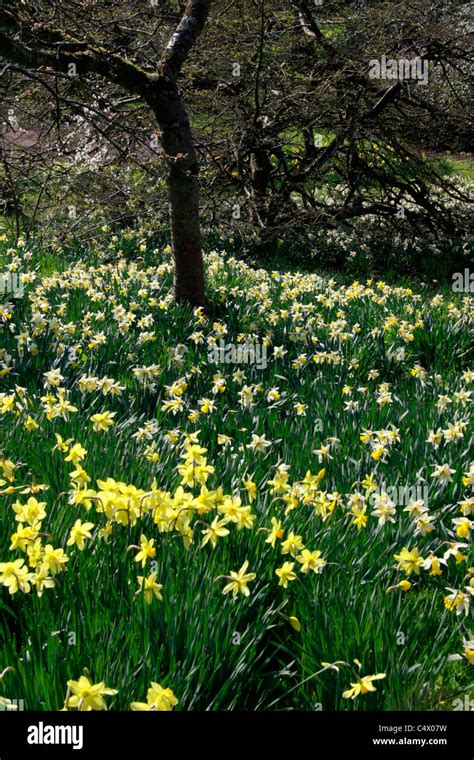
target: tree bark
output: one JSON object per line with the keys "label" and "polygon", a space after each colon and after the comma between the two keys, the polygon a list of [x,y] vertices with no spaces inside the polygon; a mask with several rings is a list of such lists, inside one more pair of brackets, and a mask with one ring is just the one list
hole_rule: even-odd
{"label": "tree bark", "polygon": [[185,109],[183,99],[176,86],[171,85],[167,93],[161,91],[156,101],[150,102],[155,113],[161,132],[161,144],[168,162],[168,191],[169,195],[171,240],[174,257],[174,290],[176,300],[189,302],[192,306],[204,306],[206,302],[205,297],[205,283],[201,239],[199,204],[198,164],[189,119]]}
{"label": "tree bark", "polygon": [[169,182],[171,237],[175,263],[174,278],[174,287],[175,299],[179,301],[186,301],[194,306],[205,306],[206,301],[205,296],[204,271],[201,243],[201,238],[199,218],[199,188],[197,176],[187,174],[176,165],[171,168],[169,175]]}
{"label": "tree bark", "polygon": [[187,301],[194,306],[205,306],[205,285],[200,226],[198,165],[192,132],[182,96],[177,86],[176,81],[183,64],[187,59],[190,51],[206,24],[212,0],[188,0],[182,18],[163,55],[160,70],[160,85],[157,100],[151,103],[161,130],[161,144],[169,162],[168,186],[169,190],[171,238],[175,264],[174,283],[176,301]]}

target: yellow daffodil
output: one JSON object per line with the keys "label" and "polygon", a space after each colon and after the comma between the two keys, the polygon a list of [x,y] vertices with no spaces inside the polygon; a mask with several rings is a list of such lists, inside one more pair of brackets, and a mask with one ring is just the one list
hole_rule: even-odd
{"label": "yellow daffodil", "polygon": [[67,698],[67,707],[76,708],[80,711],[107,710],[107,706],[103,696],[113,696],[117,694],[117,690],[106,687],[103,681],[94,685],[84,674],[78,681],[70,680],[66,683],[72,695]]}
{"label": "yellow daffodil", "polygon": [[249,562],[246,560],[238,571],[231,571],[229,576],[225,576],[230,581],[224,588],[222,593],[227,594],[231,592],[234,598],[241,592],[244,596],[250,596],[250,590],[247,584],[256,578],[256,573],[247,573]]}

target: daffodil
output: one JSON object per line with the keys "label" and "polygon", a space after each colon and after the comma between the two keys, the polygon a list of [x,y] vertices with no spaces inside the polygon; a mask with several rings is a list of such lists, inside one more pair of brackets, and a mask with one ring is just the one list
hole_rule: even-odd
{"label": "daffodil", "polygon": [[290,554],[294,557],[298,556],[297,555],[304,547],[303,541],[301,535],[296,535],[293,531],[289,531],[287,538],[281,543],[281,549],[283,554]]}
{"label": "daffodil", "polygon": [[387,675],[381,672],[380,674],[363,676],[358,678],[357,682],[353,683],[351,681],[351,688],[343,692],[342,697],[345,698],[349,698],[353,700],[360,695],[364,695],[370,692],[375,692],[376,688],[373,684],[374,681],[384,679]]}
{"label": "daffodil", "polygon": [[319,550],[311,551],[307,549],[303,549],[299,555],[297,555],[296,559],[301,565],[301,573],[307,573],[312,571],[317,574],[321,573],[323,569],[327,564],[326,560],[321,557],[321,553]]}
{"label": "daffodil", "polygon": [[420,568],[423,566],[424,560],[419,554],[419,550],[416,548],[410,551],[406,547],[401,550],[400,554],[393,555],[398,564],[398,569],[402,569],[409,577],[413,573],[420,574]]}
{"label": "daffodil", "polygon": [[351,524],[355,525],[359,531],[366,527],[368,521],[367,508],[366,506],[360,507],[353,505],[350,512],[352,519]]}
{"label": "daffodil", "polygon": [[132,711],[170,711],[178,704],[178,700],[170,688],[164,688],[159,684],[155,682],[151,682],[150,688],[147,691],[147,703],[139,702],[132,702],[131,707]]}
{"label": "daffodil", "polygon": [[0,563],[0,584],[4,585],[9,591],[10,595],[12,595],[19,591],[26,593],[30,592],[31,586],[32,574],[28,572],[28,568],[25,566],[23,558],[13,561]]}
{"label": "daffodil", "polygon": [[26,504],[22,504],[17,500],[13,505],[13,509],[16,514],[15,519],[21,522],[26,522],[32,525],[36,523],[40,523],[46,516],[46,502],[38,502],[35,497],[30,497]]}
{"label": "daffodil", "polygon": [[250,596],[250,590],[247,584],[256,578],[256,573],[247,573],[249,562],[246,560],[238,571],[231,571],[229,576],[224,576],[230,581],[224,588],[222,593],[227,594],[231,592],[234,598],[241,592],[244,596]]}
{"label": "daffodil", "polygon": [[405,592],[409,591],[412,587],[412,583],[410,581],[406,580],[402,580],[397,584],[388,588],[387,587],[387,592],[397,589],[400,589]]}
{"label": "daffodil", "polygon": [[474,595],[474,590],[471,586],[466,588],[467,594],[460,590],[449,588],[447,589],[452,592],[444,598],[444,604],[447,610],[454,613],[458,616],[463,614],[466,615],[469,613],[470,601],[470,595]]}
{"label": "daffodil", "polygon": [[270,544],[274,549],[277,540],[281,540],[284,535],[284,531],[281,522],[274,517],[272,517],[271,520],[272,528],[267,530],[269,534],[265,541],[265,542]]}
{"label": "daffodil", "polygon": [[283,588],[287,588],[289,582],[296,580],[297,576],[293,569],[296,563],[292,562],[286,562],[280,567],[275,570],[276,575],[279,577],[279,585],[283,587]]}
{"label": "daffodil", "polygon": [[271,442],[266,439],[264,435],[262,436],[257,436],[256,434],[252,434],[252,440],[250,444],[249,443],[249,447],[255,451],[260,452],[265,452],[265,450],[271,446]]}
{"label": "daffodil", "polygon": [[68,454],[65,458],[65,461],[71,461],[75,466],[81,462],[87,454],[86,448],[82,447],[80,443],[76,443],[69,449]]}
{"label": "daffodil", "polygon": [[454,518],[452,522],[455,528],[456,535],[460,538],[464,539],[469,537],[471,531],[474,527],[474,522],[465,516],[460,518]]}
{"label": "daffodil", "polygon": [[163,598],[160,592],[161,592],[163,586],[157,582],[157,572],[153,572],[148,576],[138,576],[139,588],[138,594],[143,593],[144,598],[146,605],[151,605],[155,598],[161,602]]}
{"label": "daffodil", "polygon": [[98,711],[107,710],[107,706],[103,696],[113,696],[117,694],[117,690],[106,687],[103,681],[94,685],[84,674],[78,681],[70,680],[66,683],[72,695],[67,698],[67,707],[77,708],[80,711],[90,711],[94,710]]}
{"label": "daffodil", "polygon": [[83,522],[79,519],[75,521],[73,528],[70,530],[70,535],[67,542],[68,546],[76,545],[79,550],[83,551],[85,547],[85,538],[91,538],[91,531],[94,527],[93,523],[89,522],[81,523]]}
{"label": "daffodil", "polygon": [[449,467],[449,464],[442,464],[444,465],[434,466],[432,477],[437,479],[443,483],[452,482],[452,476],[455,472],[455,470]]}
{"label": "daffodil", "polygon": [[108,431],[114,424],[114,419],[113,419],[116,414],[115,412],[104,411],[104,412],[95,414],[91,416],[91,420],[93,424],[93,430],[96,432],[104,431]]}
{"label": "daffodil", "polygon": [[34,586],[39,597],[43,596],[42,595],[44,590],[50,588],[54,588],[55,584],[55,580],[49,575],[49,571],[47,565],[42,564],[35,572],[32,576],[31,581]]}
{"label": "daffodil", "polygon": [[142,534],[140,537],[140,547],[132,547],[134,548],[138,548],[140,549],[138,553],[135,557],[135,561],[141,563],[142,567],[145,567],[146,562],[148,558],[154,558],[156,555],[156,549],[154,546],[154,539],[148,540],[145,535]]}
{"label": "daffodil", "polygon": [[301,631],[301,624],[299,620],[296,616],[289,616],[287,619],[292,628],[296,631],[299,632]]}
{"label": "daffodil", "polygon": [[54,549],[52,545],[48,544],[44,547],[43,558],[43,562],[49,569],[54,576],[64,570],[65,566],[69,559],[62,548]]}

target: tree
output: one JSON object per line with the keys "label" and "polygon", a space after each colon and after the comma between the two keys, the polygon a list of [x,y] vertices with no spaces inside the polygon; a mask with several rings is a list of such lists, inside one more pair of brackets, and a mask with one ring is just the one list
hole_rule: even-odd
{"label": "tree", "polygon": [[[210,173],[204,190],[219,197],[220,223],[231,215],[220,199],[241,199],[241,230],[269,239],[270,246],[287,231],[301,231],[306,239],[310,230],[333,226],[348,227],[361,217],[383,219],[386,227],[414,232],[451,235],[464,226],[466,195],[462,188],[437,171],[436,161],[426,161],[421,148],[437,147],[434,139],[448,123],[455,144],[466,144],[469,39],[465,3],[449,0],[325,0],[322,4],[304,0],[238,0],[222,18],[216,15],[210,34],[213,58],[198,58],[192,72],[186,72],[189,99],[196,114],[203,95],[199,84],[206,86],[206,112],[195,134],[203,157],[203,170]],[[373,66],[386,58],[401,66],[398,72],[383,72],[373,77]],[[223,81],[222,62],[238,61],[240,76]]]}
{"label": "tree", "polygon": [[[79,77],[98,76],[143,101],[151,110],[158,125],[160,143],[168,164],[168,180],[171,237],[175,266],[175,298],[199,307],[205,303],[205,289],[199,211],[198,163],[189,119],[178,83],[180,73],[196,41],[206,25],[212,0],[189,0],[184,8],[178,3],[182,16],[152,71],[135,62],[135,50],[143,32],[121,26],[119,18],[111,34],[110,27],[110,7],[93,2],[82,5],[62,9],[47,0],[20,2],[16,0],[3,0],[0,4],[0,58],[7,62],[2,73],[14,69],[38,81],[51,91],[48,77],[59,75]],[[142,4],[135,4],[129,17],[136,17]],[[160,5],[170,6],[166,1]]]}
{"label": "tree", "polygon": [[[450,168],[436,152],[468,145],[467,95],[469,56],[468,2],[459,0],[265,0],[237,0],[215,4],[203,43],[197,39],[206,21],[210,3],[161,0],[39,0],[0,0],[0,57],[8,61],[0,85],[4,116],[12,108],[27,130],[40,132],[39,148],[21,152],[18,140],[3,162],[0,139],[0,172],[3,176],[4,202],[18,226],[47,238],[43,220],[60,228],[66,206],[61,191],[67,183],[71,202],[82,206],[77,221],[63,225],[58,240],[87,239],[101,227],[100,208],[115,227],[157,228],[167,211],[161,165],[166,157],[178,297],[200,305],[204,300],[199,215],[203,232],[227,232],[234,248],[255,249],[272,256],[277,248],[305,253],[330,231],[376,235],[382,248],[387,237],[465,243],[467,194],[459,178],[450,179]],[[110,148],[107,159],[76,177],[72,149],[99,156],[106,140]],[[373,76],[373,66],[386,59],[404,63],[398,74]],[[159,123],[161,148],[156,149],[152,134]],[[55,140],[62,152],[54,159]],[[202,180],[198,188],[197,163]]]}

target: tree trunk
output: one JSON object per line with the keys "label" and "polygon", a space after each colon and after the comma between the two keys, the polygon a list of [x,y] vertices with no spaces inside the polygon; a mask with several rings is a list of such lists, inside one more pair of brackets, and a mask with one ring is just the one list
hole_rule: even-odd
{"label": "tree trunk", "polygon": [[169,165],[168,184],[170,211],[171,241],[174,259],[174,287],[176,300],[187,302],[194,306],[206,306],[205,285],[199,214],[199,196],[198,165],[191,128],[182,97],[176,86],[170,84],[166,93],[161,93],[152,106],[158,121],[161,133],[161,143]]}
{"label": "tree trunk", "polygon": [[170,168],[168,180],[169,188],[171,233],[171,237],[174,260],[174,287],[176,300],[186,301],[195,306],[205,306],[204,273],[199,216],[199,190],[198,177],[180,166],[181,162],[178,158]]}

